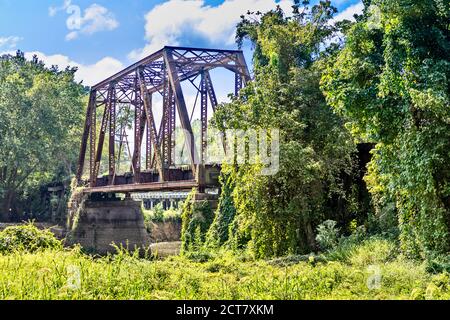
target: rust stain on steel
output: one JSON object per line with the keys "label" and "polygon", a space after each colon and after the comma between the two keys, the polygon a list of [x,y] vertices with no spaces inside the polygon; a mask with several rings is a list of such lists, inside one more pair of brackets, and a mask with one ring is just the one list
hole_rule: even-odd
{"label": "rust stain on steel", "polygon": [[[86,117],[80,152],[77,175],[78,185],[88,183],[89,187],[86,192],[126,192],[186,188],[196,186],[205,187],[198,177],[204,176],[205,170],[206,139],[208,120],[208,98],[214,112],[218,103],[212,80],[208,71],[218,68],[223,68],[235,74],[234,85],[235,90],[234,94],[238,96],[240,89],[251,79],[242,50],[229,50],[167,46],[92,87]],[[182,85],[185,80],[191,82],[201,97],[201,150],[197,152],[194,140],[191,119],[188,112]],[[177,175],[173,175],[174,164],[175,142],[173,138],[177,116],[186,138],[185,146],[189,157],[190,174],[181,181]],[[120,180],[117,172],[121,162],[121,148],[125,142],[132,159],[130,171],[133,176],[132,183],[124,185]],[[117,120],[124,106],[134,113],[134,151],[130,148],[126,133]],[[108,164],[108,185],[104,187],[103,178],[99,176],[103,155]],[[89,181],[82,181],[87,151],[89,149]],[[99,107],[104,107],[98,134],[96,124]],[[162,95],[162,106],[152,102],[152,95]],[[157,124],[154,117],[155,112],[163,115],[157,132]],[[158,171],[151,183],[146,178],[150,172]],[[109,142],[108,154],[104,156],[103,147],[105,140]],[[117,143],[120,151],[116,152],[115,143]],[[145,166],[141,166],[141,160],[145,159]],[[193,83],[200,78],[200,84]],[[146,147],[141,146],[146,140]]]}
{"label": "rust stain on steel", "polygon": [[87,188],[82,191],[85,193],[120,193],[135,192],[154,191],[165,190],[169,191],[174,190],[188,190],[199,186],[195,180],[187,180],[189,181],[167,182],[157,182],[147,183],[131,184],[123,185],[107,186],[91,188]]}

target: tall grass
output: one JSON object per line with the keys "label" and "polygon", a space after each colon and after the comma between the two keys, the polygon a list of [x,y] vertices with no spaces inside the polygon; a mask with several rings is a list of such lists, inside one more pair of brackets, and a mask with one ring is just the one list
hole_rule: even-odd
{"label": "tall grass", "polygon": [[[237,257],[227,252],[220,252],[202,262],[196,262],[184,257],[171,257],[162,261],[141,259],[122,250],[116,255],[99,258],[83,254],[79,248],[70,249],[45,249],[32,252],[17,250],[0,256],[0,299],[450,299],[450,275],[446,272],[435,275],[427,273],[424,265],[391,255],[392,244],[383,240],[372,240],[351,251],[346,261],[331,261],[327,262],[311,257],[305,261],[283,264],[279,264],[272,261],[256,261],[247,256]],[[379,287],[370,289],[368,282],[373,275],[374,265],[379,272]]]}

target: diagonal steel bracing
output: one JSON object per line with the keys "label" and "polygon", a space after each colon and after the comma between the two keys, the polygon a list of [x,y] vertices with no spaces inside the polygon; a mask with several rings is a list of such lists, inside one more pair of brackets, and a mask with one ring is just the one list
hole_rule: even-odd
{"label": "diagonal steel bracing", "polygon": [[[225,68],[235,74],[234,93],[238,96],[240,89],[251,79],[242,51],[179,47],[165,47],[160,50],[92,87],[91,90],[82,139],[77,176],[79,184],[83,184],[83,177],[86,155],[89,154],[89,185],[91,191],[106,186],[113,188],[125,184],[142,184],[181,181],[191,181],[200,175],[198,171],[205,167],[205,155],[207,144],[208,103],[213,111],[219,106],[210,73],[214,68]],[[201,143],[198,151],[195,142],[194,135],[182,85],[184,81],[190,82],[196,89],[200,98],[201,118]],[[177,120],[184,133],[185,147],[189,157],[190,168],[188,173],[175,167],[175,148],[176,144],[174,136]],[[123,155],[122,146],[124,136],[126,141],[131,164],[130,168],[131,180],[119,175],[118,170]],[[134,111],[131,127],[134,133],[128,135],[123,125],[118,125],[118,117],[122,116],[120,112],[127,109]],[[103,145],[108,140],[108,163],[102,165]],[[162,106],[155,102],[154,95],[162,97]],[[161,118],[158,132],[155,116],[159,114]],[[103,107],[101,117],[97,120],[99,107]],[[198,86],[194,83],[197,79],[201,79]],[[116,148],[118,140],[121,144]]]}

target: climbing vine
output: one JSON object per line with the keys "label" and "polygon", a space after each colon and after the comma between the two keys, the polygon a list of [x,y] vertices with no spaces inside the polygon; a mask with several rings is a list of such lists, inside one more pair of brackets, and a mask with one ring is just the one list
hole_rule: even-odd
{"label": "climbing vine", "polygon": [[441,1],[427,0],[374,0],[356,24],[349,29],[343,49],[330,61],[329,66],[322,79],[323,88],[329,104],[345,118],[355,138],[377,143],[366,179],[381,214],[389,207],[394,208],[398,215],[401,242],[403,251],[410,256],[423,257],[436,253],[447,253],[450,249],[450,167],[450,111],[449,104],[450,54],[448,21],[449,17],[449,5]]}
{"label": "climbing vine", "polygon": [[230,234],[234,234],[230,228],[231,226],[236,214],[236,210],[233,195],[233,191],[235,186],[233,177],[231,173],[227,173],[225,167],[221,174],[219,181],[221,185],[221,194],[219,200],[218,208],[215,214],[214,219],[207,233],[207,246],[214,248],[218,248],[223,245],[229,240]]}
{"label": "climbing vine", "polygon": [[192,251],[198,249],[204,245],[206,238],[206,234],[214,218],[214,214],[208,201],[206,200],[199,201],[195,199],[197,192],[194,188],[183,204],[182,211],[182,233],[181,237],[182,243],[182,252]]}
{"label": "climbing vine", "polygon": [[[293,16],[287,17],[280,8],[264,14],[252,13],[244,17],[237,29],[238,43],[249,39],[255,47],[254,62],[254,81],[240,92],[240,96],[228,104],[222,105],[215,113],[213,124],[219,129],[262,129],[269,130],[275,128],[279,130],[279,167],[273,175],[262,175],[262,161],[256,156],[243,164],[223,166],[228,178],[226,189],[229,205],[234,204],[234,218],[228,227],[228,245],[237,249],[247,248],[257,257],[267,257],[295,253],[305,253],[315,249],[315,228],[322,221],[332,217],[338,211],[329,206],[331,198],[339,198],[343,204],[340,221],[344,224],[355,214],[353,205],[344,189],[342,175],[351,175],[354,169],[352,155],[356,147],[340,119],[327,105],[320,89],[321,66],[328,53],[321,51],[326,42],[331,38],[335,29],[329,22],[336,10],[327,2],[322,2],[306,10],[295,10]],[[222,226],[222,236],[226,233]]]}

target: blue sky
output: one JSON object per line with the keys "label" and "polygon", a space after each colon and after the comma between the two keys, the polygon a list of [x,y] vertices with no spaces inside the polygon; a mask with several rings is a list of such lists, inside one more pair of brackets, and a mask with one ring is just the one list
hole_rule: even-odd
{"label": "blue sky", "polygon": [[[291,0],[150,0],[0,0],[0,53],[11,52],[20,49],[30,56],[35,53],[48,64],[57,64],[63,67],[70,64],[79,67],[77,80],[83,80],[85,84],[92,85],[137,60],[166,45],[174,45],[227,48],[237,48],[233,41],[235,25],[241,15],[249,9],[267,11],[278,3],[284,8],[290,8]],[[353,13],[360,12],[362,6],[359,0],[335,0],[334,4],[340,11],[340,17],[351,17]],[[246,49],[247,60],[251,59],[251,53]]]}

